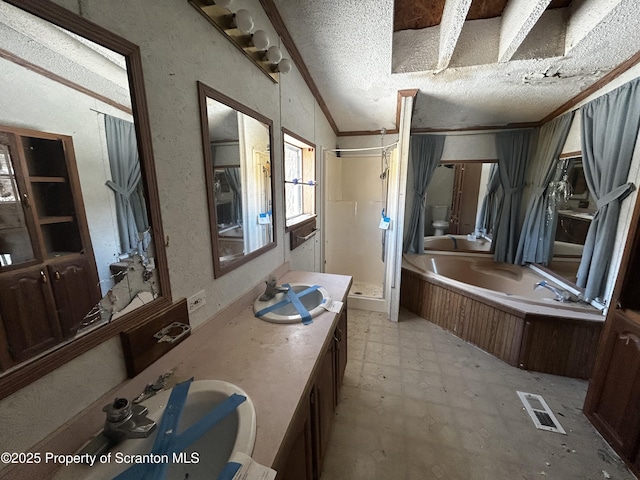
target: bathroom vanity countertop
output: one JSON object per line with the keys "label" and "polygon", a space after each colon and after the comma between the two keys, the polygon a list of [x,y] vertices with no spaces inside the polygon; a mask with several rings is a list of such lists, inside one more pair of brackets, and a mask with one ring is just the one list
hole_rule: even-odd
{"label": "bathroom vanity countertop", "polygon": [[[246,392],[255,404],[257,425],[255,446],[252,457],[261,464],[271,466],[284,439],[297,407],[306,389],[315,366],[323,349],[331,340],[339,315],[331,312],[324,312],[315,318],[311,324],[273,324],[254,317],[252,307],[253,301],[264,289],[261,284],[232,305],[195,330],[192,335],[139,375],[109,393],[96,402],[71,424],[46,440],[38,449],[72,454],[79,446],[77,438],[87,440],[101,428],[104,421],[102,406],[117,396],[134,398],[159,375],[173,369],[175,381],[182,381],[193,376],[196,380],[217,379],[234,383]],[[328,291],[332,299],[345,301],[352,281],[351,276],[289,271],[278,279],[278,283],[306,283],[320,285]],[[57,472],[56,479],[65,479],[64,468]]]}

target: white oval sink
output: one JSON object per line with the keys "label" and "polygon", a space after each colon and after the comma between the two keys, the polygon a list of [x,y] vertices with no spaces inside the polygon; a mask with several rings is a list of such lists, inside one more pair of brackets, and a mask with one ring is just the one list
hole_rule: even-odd
{"label": "white oval sink", "polygon": [[[288,293],[278,293],[272,299],[265,301],[261,301],[259,296],[254,303],[254,313],[263,320],[275,323],[296,323],[302,321],[302,317],[295,305],[290,301],[288,301]],[[299,284],[290,284],[290,288],[296,293],[300,302],[309,313],[310,317],[313,318],[325,311],[322,305],[329,301],[329,294],[324,288],[307,284]],[[278,304],[282,304],[275,309],[271,309]],[[270,310],[262,313],[265,309]],[[305,291],[309,291],[308,293],[304,294]]]}
{"label": "white oval sink", "polygon": [[[228,382],[215,380],[192,381],[177,429],[177,434],[181,433],[204,416],[234,393],[247,397],[245,401],[197,440],[184,450],[179,463],[170,465],[166,475],[166,479],[216,479],[234,453],[241,452],[251,455],[255,443],[256,421],[255,409],[251,400],[242,389]],[[147,438],[126,440],[110,449],[111,461],[102,464],[98,461],[94,466],[84,465],[74,465],[61,468],[55,478],[60,479],[81,479],[112,478],[126,470],[133,465],[134,456],[147,454],[151,452],[159,427]],[[166,390],[142,402],[149,410],[147,417],[155,421],[158,427],[172,390]],[[126,460],[121,463],[116,462],[118,458]]]}

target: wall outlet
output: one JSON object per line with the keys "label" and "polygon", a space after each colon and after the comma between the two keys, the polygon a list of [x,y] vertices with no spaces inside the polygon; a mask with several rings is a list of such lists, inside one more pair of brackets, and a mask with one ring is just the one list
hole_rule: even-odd
{"label": "wall outlet", "polygon": [[201,307],[206,304],[206,295],[204,290],[202,290],[188,298],[187,302],[188,304],[188,312],[191,313],[195,311]]}

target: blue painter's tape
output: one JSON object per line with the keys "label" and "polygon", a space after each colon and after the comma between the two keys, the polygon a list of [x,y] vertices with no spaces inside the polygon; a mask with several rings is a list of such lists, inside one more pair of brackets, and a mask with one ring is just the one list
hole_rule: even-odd
{"label": "blue painter's tape", "polygon": [[[152,448],[151,453],[160,455],[168,453],[182,413],[190,385],[194,378],[192,378],[184,382],[177,384],[172,390],[165,411],[158,427],[158,432]],[[164,478],[169,465],[162,463],[151,464],[142,463],[134,465],[113,479],[116,480],[136,480],[143,479],[148,480]]]}
{"label": "blue painter's tape", "polygon": [[[296,294],[292,290],[289,284],[285,284],[282,286],[289,287],[287,297],[273,305],[264,308],[255,313],[255,317],[260,317],[270,312],[278,309],[290,303],[293,303],[289,295],[289,291],[298,298],[313,292],[321,288],[317,285],[314,285]],[[300,304],[305,312],[309,314],[309,318],[311,318],[309,313],[304,306]],[[294,302],[294,305],[302,317],[302,313],[298,308]],[[311,320],[305,323],[303,318],[303,323],[307,324],[312,322]]]}
{"label": "blue painter's tape", "polygon": [[[177,453],[181,452],[192,444],[245,401],[246,397],[242,395],[233,394],[216,406],[189,428],[179,435],[177,433],[177,428],[184,406],[189,388],[193,378],[176,386],[171,393],[164,413],[160,422],[158,434],[150,453],[160,455]],[[169,464],[161,463],[157,464],[135,464],[113,480],[153,480],[165,478]]]}
{"label": "blue painter's tape", "polygon": [[171,446],[171,452],[181,452],[201,437],[229,414],[236,410],[237,407],[246,400],[245,396],[234,393],[200,419],[176,438]]}
{"label": "blue painter's tape", "polygon": [[313,321],[311,316],[309,312],[300,300],[298,296],[288,284],[284,284],[289,288],[287,292],[287,296],[296,309],[300,315],[303,324],[307,325]]}
{"label": "blue painter's tape", "polygon": [[229,462],[222,471],[217,478],[217,480],[232,480],[242,465],[236,462]]}
{"label": "blue painter's tape", "polygon": [[262,309],[255,313],[255,317],[260,317],[266,314],[290,303],[292,302],[288,299],[290,298],[285,297],[284,299],[277,303],[268,307],[266,307]]}

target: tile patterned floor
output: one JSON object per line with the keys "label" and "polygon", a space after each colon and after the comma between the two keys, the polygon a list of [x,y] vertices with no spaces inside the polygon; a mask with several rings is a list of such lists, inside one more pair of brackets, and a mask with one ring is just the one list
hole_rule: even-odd
{"label": "tile patterned floor", "polygon": [[[389,323],[382,314],[349,309],[348,362],[321,480],[415,480],[434,479],[471,480],[480,479],[503,480],[541,479],[574,480],[630,480],[634,477],[593,428],[581,412],[587,385],[585,381],[515,369],[421,318],[402,310],[399,324]],[[516,390],[542,395],[566,431],[566,435],[536,430],[523,407]]]}

